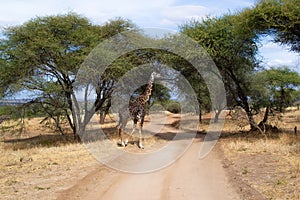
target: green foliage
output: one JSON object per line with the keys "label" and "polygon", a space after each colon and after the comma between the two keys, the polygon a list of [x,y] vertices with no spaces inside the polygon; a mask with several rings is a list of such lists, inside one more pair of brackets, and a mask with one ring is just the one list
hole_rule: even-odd
{"label": "green foliage", "polygon": [[[239,87],[245,93],[245,97],[250,88],[248,88],[248,83],[252,75],[253,71],[257,66],[255,56],[257,51],[256,40],[256,35],[251,32],[244,33],[241,28],[241,23],[239,17],[230,15],[226,15],[220,18],[208,18],[202,22],[192,21],[181,27],[181,31],[194,39],[206,50],[213,59],[223,77],[223,81],[228,92],[228,97],[233,98],[237,101],[242,97],[238,97],[239,93]],[[228,102],[232,102],[230,98]]]}
{"label": "green foliage", "polygon": [[4,116],[12,118],[17,118],[21,116],[19,112],[18,111],[19,109],[17,107],[13,106],[1,106],[0,109],[0,116]]}
{"label": "green foliage", "polygon": [[168,111],[172,113],[180,113],[181,111],[180,103],[174,101],[170,101],[167,105],[167,111]]}
{"label": "green foliage", "polygon": [[274,108],[282,112],[285,108],[291,105],[295,101],[299,94],[298,90],[300,85],[300,77],[298,73],[292,70],[287,67],[280,67],[278,68],[273,68],[259,72],[257,74],[253,82],[253,100],[254,108],[258,110],[259,108],[263,107],[267,107]]}
{"label": "green foliage", "polygon": [[42,110],[39,104],[30,104],[32,105],[24,106],[0,106],[0,116],[6,116],[12,119],[30,118],[37,117],[42,117],[47,116],[47,113],[43,112],[43,108]]}
{"label": "green foliage", "polygon": [[95,40],[91,25],[86,18],[71,13],[66,15],[39,17],[31,20],[20,26],[16,26],[7,28],[4,33],[5,38],[1,42],[1,55],[6,61],[7,66],[5,72],[10,73],[14,72],[14,75],[6,74],[7,84],[9,90],[11,85],[19,84],[21,89],[40,89],[42,83],[55,80],[59,81],[62,86],[69,81],[74,81],[68,76],[74,76],[85,56],[95,44]]}
{"label": "green foliage", "polygon": [[[180,27],[181,32],[196,40],[208,53],[212,58],[220,72],[226,91],[228,106],[233,106],[238,105],[245,109],[249,119],[250,125],[255,123],[251,113],[248,101],[248,96],[251,90],[250,85],[250,81],[257,67],[258,67],[256,59],[257,47],[256,42],[257,38],[256,34],[243,24],[243,20],[245,20],[241,15],[225,15],[221,17],[208,18],[202,21],[192,21]],[[212,108],[215,110],[220,110],[224,109],[221,105],[216,108]]]}
{"label": "green foliage", "polygon": [[[168,66],[170,66],[177,71],[188,80],[189,83],[195,92],[197,96],[197,101],[198,99],[200,109],[204,111],[209,111],[211,108],[210,96],[208,91],[207,86],[202,77],[196,69],[188,62],[183,58],[179,56],[169,52],[162,52],[159,54],[162,62],[166,64]],[[178,81],[178,77],[174,77],[174,81],[176,81],[176,84],[178,88],[174,88],[173,92],[177,90],[175,89],[180,89],[182,94],[179,95],[184,95],[184,92],[185,86],[184,82],[180,82]],[[167,40],[168,42],[172,42],[173,38],[169,36],[165,38],[162,40]],[[175,76],[172,74],[168,77],[172,77]],[[182,97],[185,98],[190,98],[188,97]]]}
{"label": "green foliage", "polygon": [[37,17],[19,26],[9,27],[5,29],[3,39],[0,40],[0,79],[1,97],[12,94],[20,90],[32,91],[36,94],[34,103],[39,105],[42,112],[47,114],[51,118],[55,120],[60,120],[62,116],[66,117],[74,133],[78,130],[79,122],[74,119],[75,115],[73,111],[74,106],[71,97],[74,92],[73,84],[77,77],[77,73],[82,63],[93,48],[100,42],[107,38],[120,32],[134,27],[129,21],[118,19],[110,21],[102,26],[93,25],[88,19],[74,13],[69,13],[64,15]]}
{"label": "green foliage", "polygon": [[[21,90],[29,90],[36,93],[35,105],[30,105],[25,114],[29,116],[46,115],[51,118],[59,120],[61,116],[66,117],[75,133],[80,124],[76,119],[73,109],[80,106],[78,102],[74,105],[71,98],[74,93],[74,82],[78,80],[77,73],[82,63],[90,52],[102,41],[116,34],[129,29],[138,30],[130,21],[119,18],[109,21],[101,26],[92,24],[87,18],[74,13],[64,15],[37,17],[21,25],[6,28],[0,41],[0,98],[7,96]],[[222,76],[226,91],[228,106],[238,105],[243,107],[248,115],[250,124],[254,124],[248,99],[257,110],[262,106],[274,106],[281,110],[292,102],[298,94],[299,75],[287,68],[271,69],[257,73],[258,63],[256,56],[258,39],[261,34],[270,34],[275,36],[275,42],[290,45],[292,51],[300,52],[300,25],[300,0],[261,0],[255,7],[247,9],[239,13],[207,18],[202,21],[193,20],[180,26],[180,32],[196,40],[209,54],[217,66]],[[206,84],[200,74],[184,59],[165,50],[145,49],[138,49],[125,54],[116,59],[92,84],[96,90],[97,98],[95,105],[97,111],[106,106],[110,105],[109,101],[113,86],[126,72],[137,66],[158,61],[172,67],[186,77],[196,93],[201,110],[222,109],[224,107],[211,108],[210,96]],[[170,102],[170,90],[160,85],[154,85],[151,103],[159,102],[172,112],[180,112],[180,105],[175,102]],[[157,42],[163,47],[164,42],[172,42],[176,37],[169,36],[159,40],[150,39],[134,31],[132,36],[142,42]],[[0,113],[18,112],[14,111],[15,108],[0,108]],[[97,74],[97,68],[87,73]],[[193,56],[193,52],[186,52],[188,56]],[[133,45],[125,41],[120,41],[128,45]],[[180,82],[176,85],[180,88]]]}
{"label": "green foliage", "polygon": [[245,10],[242,14],[247,18],[247,24],[254,30],[259,34],[270,34],[276,36],[274,41],[285,45],[289,45],[292,51],[300,52],[300,28],[299,24],[300,18],[300,0],[262,0],[253,8]]}
{"label": "green foliage", "polygon": [[[279,110],[291,104],[296,95],[295,89],[297,80],[287,68],[279,70],[274,74],[273,70],[256,75],[256,72],[259,68],[258,61],[256,57],[258,39],[261,34],[270,34],[275,36],[275,42],[290,45],[292,51],[300,52],[300,28],[299,24],[300,18],[300,1],[296,0],[262,0],[254,7],[232,15],[225,15],[220,17],[208,18],[201,21],[191,21],[185,24],[180,27],[181,32],[195,39],[209,54],[213,59],[221,73],[226,89],[228,106],[238,105],[245,109],[249,119],[251,126],[255,123],[253,119],[249,102],[249,97],[251,97],[251,104],[257,109],[262,106],[269,106],[276,104]],[[269,76],[263,78],[259,76]]]}

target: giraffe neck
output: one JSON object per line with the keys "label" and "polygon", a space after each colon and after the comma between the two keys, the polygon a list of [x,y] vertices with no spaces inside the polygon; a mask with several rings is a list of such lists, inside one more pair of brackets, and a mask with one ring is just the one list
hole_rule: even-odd
{"label": "giraffe neck", "polygon": [[149,80],[146,88],[142,95],[141,95],[139,99],[140,101],[140,103],[146,104],[148,101],[151,95],[153,85],[154,79],[154,74],[152,73]]}

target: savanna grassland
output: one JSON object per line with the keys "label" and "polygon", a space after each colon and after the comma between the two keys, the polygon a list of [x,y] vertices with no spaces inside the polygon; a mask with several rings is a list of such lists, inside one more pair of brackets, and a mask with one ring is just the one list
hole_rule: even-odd
{"label": "savanna grassland", "polygon": [[[279,133],[265,133],[265,135],[256,132],[252,133],[247,133],[247,127],[242,127],[243,119],[230,118],[226,120],[225,131],[220,141],[225,158],[225,167],[231,168],[232,172],[236,174],[234,178],[238,177],[242,180],[265,196],[268,199],[300,199],[300,137],[299,131],[296,135],[294,131],[295,126],[300,126],[300,110],[296,111],[291,111],[281,115],[271,116],[270,119],[271,124],[279,128]],[[258,116],[256,120],[262,119],[262,116]],[[237,130],[232,130],[234,126]]]}
{"label": "savanna grassland", "polygon": [[[17,122],[7,121],[1,124],[2,129],[1,133],[0,176],[0,199],[30,199],[34,198],[51,199],[55,199],[60,192],[67,189],[93,171],[98,163],[85,147],[84,145],[73,141],[73,137],[69,134],[65,135],[60,135],[52,130],[39,123],[41,119],[36,118],[24,121],[25,126],[21,135],[13,131],[3,131],[5,127],[12,126]],[[266,133],[263,135],[258,132],[248,132],[247,122],[243,122],[246,118],[234,116],[227,116],[219,144],[224,164],[223,167],[227,170],[232,182],[242,182],[260,193],[267,199],[299,199],[300,177],[300,135],[294,133],[294,127],[300,122],[300,111],[291,111],[281,115],[271,116],[269,120],[281,130],[277,133]],[[110,122],[102,126],[111,134],[116,132],[114,123]],[[200,126],[200,132],[204,132],[208,125],[208,120],[204,119]],[[151,143],[160,142],[158,138],[154,139],[149,139],[148,145]],[[241,193],[246,192],[241,185],[236,185]],[[256,120],[259,120],[259,115]]]}

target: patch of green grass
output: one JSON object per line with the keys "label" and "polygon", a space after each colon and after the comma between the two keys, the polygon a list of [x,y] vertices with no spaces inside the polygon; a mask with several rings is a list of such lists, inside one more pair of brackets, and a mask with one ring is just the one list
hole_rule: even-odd
{"label": "patch of green grass", "polygon": [[49,187],[45,187],[35,186],[35,189],[40,190],[49,190],[51,188]]}
{"label": "patch of green grass", "polygon": [[283,185],[287,184],[287,181],[278,179],[275,181],[275,185]]}
{"label": "patch of green grass", "polygon": [[11,186],[17,183],[18,181],[12,178],[11,178],[7,180],[6,179],[5,185],[10,186]]}
{"label": "patch of green grass", "polygon": [[247,151],[249,149],[245,147],[239,147],[241,148],[237,149],[237,151]]}
{"label": "patch of green grass", "polygon": [[50,140],[43,140],[42,142],[41,140],[41,144],[40,142],[41,146],[45,147],[49,147],[54,146],[54,142]]}
{"label": "patch of green grass", "polygon": [[249,173],[250,172],[248,168],[246,167],[244,167],[242,171],[242,174],[245,175]]}

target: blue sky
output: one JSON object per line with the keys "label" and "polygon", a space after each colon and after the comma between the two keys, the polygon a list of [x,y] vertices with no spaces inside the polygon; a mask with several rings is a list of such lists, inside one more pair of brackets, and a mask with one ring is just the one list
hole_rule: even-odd
{"label": "blue sky", "polygon": [[[142,28],[147,27],[164,28],[173,30],[177,30],[177,26],[191,19],[200,19],[208,15],[212,16],[221,15],[230,11],[234,12],[244,8],[253,6],[256,0],[8,0],[0,0],[0,28],[15,25],[19,25],[34,17],[57,14],[62,14],[70,12],[75,12],[83,15],[89,18],[93,23],[101,24],[116,17],[123,17],[131,20]],[[300,60],[298,55],[288,51],[288,47],[281,47],[271,42],[271,38],[265,38],[260,49],[261,56],[263,57],[263,64],[268,67],[272,66],[285,65],[291,66],[296,70],[300,72],[299,65]]]}

